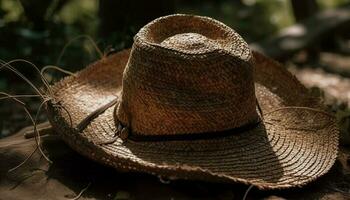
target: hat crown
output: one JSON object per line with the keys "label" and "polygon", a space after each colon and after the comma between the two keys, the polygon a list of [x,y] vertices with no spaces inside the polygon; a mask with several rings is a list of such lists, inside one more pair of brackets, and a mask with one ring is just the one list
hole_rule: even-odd
{"label": "hat crown", "polygon": [[206,37],[198,33],[181,33],[173,36],[170,36],[160,43],[160,45],[169,48],[171,48],[184,51],[192,51],[192,52],[196,51],[198,52],[203,51],[207,49],[214,48],[216,44]]}
{"label": "hat crown", "polygon": [[128,126],[133,132],[143,135],[161,135],[194,134],[222,131],[243,126],[257,120],[256,103],[251,56],[251,52],[247,44],[235,31],[218,21],[205,17],[185,15],[171,15],[154,20],[141,29],[136,35],[129,59],[123,75],[123,88],[121,98],[117,110],[117,118],[124,125]]}

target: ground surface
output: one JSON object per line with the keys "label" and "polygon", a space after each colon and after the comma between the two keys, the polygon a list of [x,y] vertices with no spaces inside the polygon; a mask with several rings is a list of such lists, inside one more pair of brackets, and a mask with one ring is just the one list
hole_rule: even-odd
{"label": "ground surface", "polygon": [[[248,186],[240,184],[233,184],[211,183],[192,181],[174,181],[167,183],[162,182],[156,177],[148,175],[135,173],[120,173],[110,168],[98,164],[79,155],[72,150],[55,135],[51,135],[43,137],[43,146],[45,151],[53,162],[50,166],[38,153],[23,166],[12,172],[8,172],[8,170],[24,160],[27,155],[35,148],[35,143],[33,139],[24,139],[23,135],[17,134],[0,140],[0,161],[7,161],[0,164],[0,199],[9,200],[16,199],[70,199],[76,197],[88,184],[89,186],[82,195],[80,199],[220,199],[224,200],[233,199],[242,199]],[[329,173],[316,181],[302,188],[277,191],[260,191],[254,188],[249,193],[247,199],[326,199],[350,199],[350,190],[349,149],[342,148],[336,163]]]}

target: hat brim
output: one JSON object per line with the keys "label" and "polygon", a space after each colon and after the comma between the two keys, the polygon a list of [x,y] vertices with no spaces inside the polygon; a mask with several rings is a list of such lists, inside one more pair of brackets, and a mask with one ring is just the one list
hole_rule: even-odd
{"label": "hat brim", "polygon": [[262,189],[285,188],[303,185],[326,173],[334,163],[337,155],[338,139],[338,131],[334,117],[322,111],[324,109],[317,98],[310,96],[306,88],[280,64],[254,51],[255,65],[255,79],[256,95],[264,115],[263,122],[251,130],[213,139],[181,141],[135,141],[129,140],[124,142],[119,138],[111,143],[107,143],[114,137],[115,123],[113,116],[113,106],[92,121],[82,132],[78,132],[74,127],[92,112],[119,96],[121,90],[123,70],[127,63],[130,50],[125,50],[100,60],[72,76],[67,77],[55,84],[52,88],[55,95],[55,101],[59,102],[60,106],[48,105],[48,115],[51,123],[55,129],[74,150],[96,161],[124,171],[140,171],[170,178],[195,179],[218,181],[240,182],[253,185]]}

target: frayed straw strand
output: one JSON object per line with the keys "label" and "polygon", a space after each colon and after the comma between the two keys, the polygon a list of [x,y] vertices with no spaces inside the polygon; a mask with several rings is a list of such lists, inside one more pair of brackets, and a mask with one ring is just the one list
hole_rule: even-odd
{"label": "frayed straw strand", "polygon": [[25,81],[36,91],[36,93],[42,97],[42,99],[45,99],[44,94],[42,94],[38,88],[21,73],[17,70],[14,68],[9,64],[1,60],[0,61],[1,65],[0,70],[3,68],[7,68],[23,79]]}
{"label": "frayed straw strand", "polygon": [[[34,131],[37,132],[36,125],[36,118],[34,121],[34,119],[27,108],[25,103],[17,98],[9,94],[2,92],[0,92],[0,94],[6,96],[10,99],[20,104],[23,108],[25,112],[30,119],[34,127]],[[40,136],[39,136],[39,141],[36,137],[35,138],[37,147],[36,148],[25,160],[18,165],[12,168],[13,170],[10,171],[12,171],[23,165],[25,163],[29,160],[37,149],[39,149],[42,155],[48,162],[52,163],[52,161],[48,159],[48,158],[42,150],[39,143],[40,139]],[[40,134],[38,132],[37,134],[38,136]]]}
{"label": "frayed straw strand", "polygon": [[255,186],[251,185],[250,185],[246,191],[244,195],[242,200],[246,200],[247,197],[249,192],[250,192],[250,190]]}
{"label": "frayed straw strand", "polygon": [[91,183],[92,182],[88,183],[88,185],[80,191],[80,192],[76,197],[68,199],[71,200],[78,200],[86,190],[90,187]]}
{"label": "frayed straw strand", "polygon": [[86,35],[80,35],[78,36],[73,38],[67,42],[60,53],[58,58],[56,62],[56,66],[58,66],[67,48],[75,41],[79,39],[87,39],[93,46],[98,54],[99,54],[100,58],[103,58],[104,56],[104,55],[101,50],[100,50],[95,42],[90,36]]}

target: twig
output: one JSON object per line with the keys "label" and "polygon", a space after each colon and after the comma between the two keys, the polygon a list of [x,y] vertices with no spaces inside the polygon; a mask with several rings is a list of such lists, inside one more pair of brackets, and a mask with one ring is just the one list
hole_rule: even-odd
{"label": "twig", "polygon": [[[49,134],[52,130],[51,124],[47,121],[48,122],[42,122],[44,123],[37,124],[37,130],[41,136]],[[29,139],[35,137],[35,133],[36,134],[34,130],[34,126],[28,126],[19,131],[19,133],[23,134],[26,139]]]}

